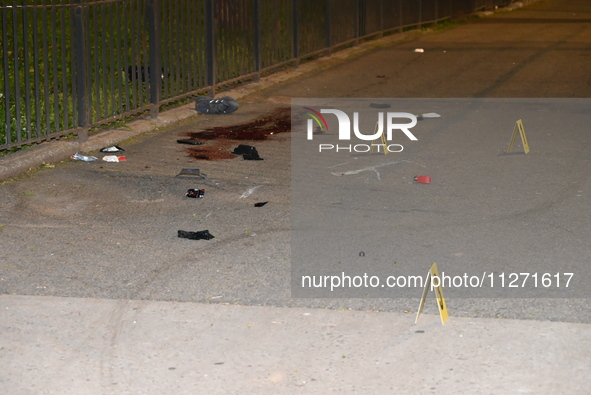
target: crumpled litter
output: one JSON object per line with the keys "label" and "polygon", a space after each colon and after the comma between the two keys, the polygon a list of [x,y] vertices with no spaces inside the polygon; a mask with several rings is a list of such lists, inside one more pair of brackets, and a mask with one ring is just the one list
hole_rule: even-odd
{"label": "crumpled litter", "polygon": [[106,153],[117,152],[124,152],[125,150],[118,146],[114,145],[114,146],[107,147],[100,149],[100,152]]}
{"label": "crumpled litter", "polygon": [[189,189],[186,193],[185,197],[196,198],[202,198],[204,197],[205,189]]}
{"label": "crumpled litter", "polygon": [[96,161],[97,159],[96,157],[92,156],[83,155],[79,153],[74,153],[76,154],[71,155],[71,158],[77,160],[88,162]]}
{"label": "crumpled litter", "polygon": [[109,155],[108,156],[104,156],[102,159],[107,162],[116,162],[125,161],[127,157],[123,156]]}

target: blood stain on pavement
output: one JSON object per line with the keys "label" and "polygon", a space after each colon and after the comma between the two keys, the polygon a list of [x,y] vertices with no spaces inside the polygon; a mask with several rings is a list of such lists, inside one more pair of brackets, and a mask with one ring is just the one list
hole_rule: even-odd
{"label": "blood stain on pavement", "polygon": [[230,159],[238,157],[231,153],[233,147],[240,141],[248,140],[253,141],[260,141],[265,140],[269,137],[267,136],[291,131],[291,109],[287,107],[277,109],[270,113],[264,115],[249,122],[236,125],[209,128],[199,132],[190,132],[186,135],[195,141],[204,141],[203,145],[187,148],[187,151],[191,157],[197,160],[209,160]]}

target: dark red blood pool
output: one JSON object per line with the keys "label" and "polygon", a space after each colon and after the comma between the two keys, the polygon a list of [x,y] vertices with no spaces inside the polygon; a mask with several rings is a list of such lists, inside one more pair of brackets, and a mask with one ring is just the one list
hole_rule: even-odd
{"label": "dark red blood pool", "polygon": [[209,128],[199,132],[190,132],[186,135],[195,141],[208,140],[203,145],[187,148],[187,151],[191,157],[197,160],[215,160],[236,158],[237,156],[231,153],[237,142],[245,140],[258,141],[266,140],[269,135],[290,132],[291,130],[291,109],[288,107],[277,109],[270,113],[266,114],[247,123],[229,126],[215,127]]}

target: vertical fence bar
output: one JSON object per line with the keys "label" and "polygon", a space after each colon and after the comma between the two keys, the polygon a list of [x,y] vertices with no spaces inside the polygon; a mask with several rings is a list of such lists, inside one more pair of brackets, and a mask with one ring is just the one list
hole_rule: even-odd
{"label": "vertical fence bar", "polygon": [[189,49],[189,51],[187,55],[189,59],[188,64],[188,70],[187,83],[190,91],[194,90],[199,85],[195,83],[198,79],[198,62],[200,62],[199,33],[199,17],[195,10],[198,9],[198,1],[190,1],[187,5],[188,28],[190,33],[187,38],[187,42]]}
{"label": "vertical fence bar", "polygon": [[61,46],[61,57],[62,62],[61,66],[62,70],[62,92],[63,96],[62,98],[63,124],[62,129],[65,130],[69,129],[69,117],[70,109],[69,100],[68,83],[67,79],[68,75],[67,60],[67,30],[65,22],[65,16],[66,8],[61,8],[60,13]]}
{"label": "vertical fence bar", "polygon": [[419,14],[418,18],[418,22],[417,29],[420,29],[422,24],[423,12],[422,14],[423,2],[425,0],[419,0],[418,3],[418,14]]}
{"label": "vertical fence bar", "polygon": [[434,11],[435,9],[435,24],[439,23],[438,22],[438,0],[435,0]]}
{"label": "vertical fence bar", "polygon": [[150,103],[152,104],[151,113],[151,117],[154,118],[158,117],[160,102],[162,77],[161,64],[160,26],[160,19],[159,0],[149,0],[147,9],[149,37],[149,45],[150,57],[149,61],[151,72],[149,73],[150,83]]}
{"label": "vertical fence bar", "polygon": [[325,0],[325,5],[326,13],[325,24],[326,46],[328,50],[329,57],[332,53],[332,21],[331,4],[331,0]]}
{"label": "vertical fence bar", "polygon": [[[90,100],[89,109],[89,122],[93,122],[100,119],[100,110],[99,106],[100,100],[100,90],[99,67],[99,52],[98,27],[99,18],[98,15],[98,5],[93,5],[87,11],[90,15],[90,10],[92,10],[92,16],[88,18],[92,23],[93,29],[93,33],[88,35],[89,48],[92,48],[93,71],[89,89],[89,96]],[[91,44],[91,35],[92,37],[92,47]]]}
{"label": "vertical fence bar", "polygon": [[[189,37],[185,34],[182,34],[182,56],[181,60],[182,60],[180,72],[179,76],[181,83],[181,92],[185,93],[189,90],[188,88],[189,86],[187,82],[188,72],[187,64],[189,51],[187,43]],[[181,4],[181,21],[182,31],[188,31],[188,9],[187,2],[188,1],[184,0],[180,2]]]}
{"label": "vertical fence bar", "polygon": [[[145,12],[145,0],[138,1],[137,16],[136,14],[137,22],[136,26],[137,30],[136,34],[138,49],[138,62],[136,71],[138,86],[140,101],[139,105],[142,106],[146,104],[149,100],[149,92],[146,88],[146,84],[149,80],[147,76],[149,62],[146,47],[146,42],[144,37],[145,21],[146,17]],[[144,21],[142,23],[142,15]]]}
{"label": "vertical fence bar", "polygon": [[101,117],[104,119],[109,117],[108,109],[109,107],[109,102],[107,86],[107,69],[108,71],[107,62],[107,47],[108,43],[106,39],[107,31],[107,11],[108,4],[102,4],[102,3],[96,6],[100,8],[101,20],[101,40],[99,41],[101,45],[100,74],[102,87],[102,95],[99,101],[102,105],[101,108]]}
{"label": "vertical fence bar", "polygon": [[121,45],[122,40],[121,27],[122,27],[121,20],[121,3],[115,3],[115,16],[116,33],[115,35],[117,39],[116,42],[117,43],[116,50],[117,54],[116,59],[116,70],[114,70],[115,76],[117,76],[117,93],[118,97],[116,105],[118,113],[123,113],[123,92],[122,85],[121,72],[123,65],[121,60],[123,55]]}
{"label": "vertical fence bar", "polygon": [[28,31],[29,25],[27,16],[29,11],[25,9],[23,12],[23,40],[24,62],[25,105],[26,123],[26,130],[27,140],[30,140],[32,138],[31,131],[31,116],[30,93],[31,89],[30,84],[29,61],[30,63],[29,54],[29,49],[28,42],[29,44]]}
{"label": "vertical fence bar", "polygon": [[215,47],[216,53],[215,59],[216,63],[216,82],[222,82],[230,78],[232,71],[232,66],[229,62],[231,49],[231,44],[227,37],[227,32],[232,24],[232,17],[229,15],[228,10],[229,5],[227,0],[217,0],[216,3],[218,6],[214,12],[215,19],[214,20],[216,25],[215,29],[216,37],[215,43],[217,46]]}
{"label": "vertical fence bar", "polygon": [[358,29],[356,45],[359,43],[359,38],[365,36],[366,32],[366,0],[358,0],[358,16],[357,21]]}
{"label": "vertical fence bar", "polygon": [[198,64],[200,60],[200,52],[198,40],[198,35],[192,34],[199,31],[199,20],[195,11],[198,9],[198,2],[190,1],[188,4],[188,12],[189,30],[191,33],[188,38],[188,44],[190,49],[189,54],[188,72],[189,72],[187,83],[190,91],[193,91],[199,87],[198,78]]}
{"label": "vertical fence bar", "polygon": [[131,89],[131,109],[137,108],[141,102],[138,96],[139,91],[138,86],[138,80],[136,77],[138,74],[137,44],[137,28],[135,28],[136,16],[134,12],[140,12],[138,11],[134,11],[134,6],[135,0],[131,0],[129,7],[130,32],[129,36],[130,40],[131,57],[127,66],[128,78]]}
{"label": "vertical fence bar", "polygon": [[[238,40],[234,41],[229,39],[229,36],[225,36],[223,40],[227,43],[226,62],[229,73],[225,76],[227,80],[241,74],[243,67],[243,58],[242,53],[238,53],[237,49],[238,47]],[[244,30],[243,18],[244,12],[244,0],[235,0],[234,5],[237,12],[233,13],[229,11],[233,5],[226,1],[225,11],[228,16],[228,23],[227,27],[229,31],[242,31],[248,34],[246,30]]]}
{"label": "vertical fence bar", "polygon": [[[228,75],[227,65],[226,61],[227,57],[227,53],[225,36],[222,33],[226,24],[228,23],[225,11],[227,2],[218,0],[214,2],[215,6],[212,19],[214,22],[212,31],[214,34],[213,46],[214,52],[214,58],[213,58],[216,81],[223,81]],[[218,38],[217,32],[220,33],[220,38]],[[219,32],[216,25],[217,25],[220,26]],[[215,90],[211,92],[215,92]]]}
{"label": "vertical fence bar", "polygon": [[91,77],[89,90],[91,99],[90,104],[90,117],[89,122],[94,122],[100,120],[100,88],[99,65],[100,41],[98,38],[98,32],[99,30],[98,25],[100,20],[98,12],[100,5],[93,4],[88,10],[89,16],[89,26],[92,21],[93,33],[88,35],[89,45],[92,55],[93,71]]}
{"label": "vertical fence bar", "polygon": [[[183,93],[183,82],[182,78],[183,74],[183,65],[181,57],[175,57],[174,77],[175,85],[175,91],[177,95]],[[173,20],[178,21],[175,27],[177,32],[183,32],[182,21],[183,11],[181,1],[175,1],[175,16]],[[180,36],[174,38],[177,53],[184,53],[184,39],[183,35],[178,33],[174,36]]]}
{"label": "vertical fence bar", "polygon": [[[171,3],[166,1],[161,4],[163,26],[162,27],[161,32],[162,42],[171,43],[174,36],[172,33],[172,22],[173,18],[171,12]],[[172,71],[171,64],[172,45],[168,44],[162,53],[163,58],[162,67],[169,73]],[[171,82],[173,79],[171,75],[163,81],[163,94],[165,98],[173,97],[173,92]]]}
{"label": "vertical fence bar", "polygon": [[261,15],[260,0],[254,0],[253,7],[253,19],[254,41],[254,71],[256,72],[255,81],[260,81],[261,59]]}
{"label": "vertical fence bar", "polygon": [[4,81],[4,87],[3,98],[5,102],[5,129],[4,144],[11,144],[11,135],[10,110],[10,89],[9,72],[8,74],[9,66],[8,51],[7,28],[7,10],[2,9],[2,42],[7,44],[2,45],[2,49],[4,73],[3,77]]}
{"label": "vertical fence bar", "polygon": [[[199,55],[197,63],[198,63],[198,74],[199,78],[198,85],[199,87],[208,86],[207,68],[208,66],[203,64],[207,61],[207,51],[206,53],[207,42],[205,42],[201,39],[207,34],[207,29],[205,26],[204,17],[202,11],[205,6],[201,3],[199,8],[197,12],[198,20],[198,25],[196,31],[196,35],[198,42]],[[202,27],[205,31],[205,34],[200,34],[202,31]]]}
{"label": "vertical fence bar", "polygon": [[76,99],[77,101],[76,72],[76,58],[74,50],[75,28],[75,8],[70,8],[68,13],[69,17],[69,29],[70,33],[69,37],[70,59],[70,76],[71,96],[72,118],[72,127],[75,128],[77,127],[77,118],[78,116]]}
{"label": "vertical fence bar", "polygon": [[177,24],[171,23],[176,20],[177,15],[176,6],[176,2],[170,2],[169,11],[169,38],[171,45],[169,45],[169,61],[168,65],[169,69],[172,74],[172,78],[170,78],[170,88],[171,96],[178,95],[179,91],[177,76],[177,67],[178,63],[175,54],[177,50],[176,44],[177,28]]}
{"label": "vertical fence bar", "polygon": [[56,30],[56,8],[52,7],[51,11],[52,41],[52,53],[53,79],[53,89],[54,129],[55,133],[59,133],[60,129],[60,122],[59,99],[59,90],[58,67],[57,37]]}
{"label": "vertical fence bar", "polygon": [[[119,71],[122,73],[121,80],[125,99],[125,103],[121,104],[125,106],[125,111],[130,111],[130,85],[127,76],[127,69],[131,64],[129,60],[128,38],[129,28],[126,23],[123,27],[123,33],[122,37],[123,45],[123,55],[122,64]],[[126,3],[122,3],[122,21],[128,21],[130,17],[131,13],[126,12],[131,6]]]}
{"label": "vertical fence bar", "polygon": [[49,60],[47,24],[47,13],[45,7],[42,10],[42,29],[43,51],[44,93],[45,130],[44,135],[50,134],[50,119],[49,86]]}
{"label": "vertical fence bar", "polygon": [[108,79],[109,96],[106,100],[108,104],[108,110],[107,117],[113,116],[117,113],[116,106],[116,101],[114,80],[116,71],[115,70],[115,58],[114,41],[117,39],[114,33],[115,29],[113,10],[114,3],[105,4],[105,8],[108,22],[108,29],[103,33],[107,34],[109,58],[108,64],[105,64],[105,69],[107,69],[106,75]]}
{"label": "vertical fence bar", "polygon": [[380,0],[379,11],[379,31],[378,38],[382,38],[383,37],[384,29],[384,1],[386,0]]}
{"label": "vertical fence bar", "polygon": [[[173,55],[170,58],[170,71],[172,74],[171,83],[173,86],[172,91],[173,95],[178,95],[180,91],[178,76],[179,70],[179,57],[174,55],[179,53],[178,40],[178,28],[179,24],[177,23],[174,24],[170,23],[170,28],[171,33],[168,39],[170,40],[169,45]],[[170,22],[174,21],[178,21],[179,11],[178,5],[178,1],[171,1],[170,16]]]}
{"label": "vertical fence bar", "polygon": [[299,64],[299,0],[292,0],[292,31],[293,37],[292,46],[293,44],[292,51],[292,56],[294,63],[294,67],[298,68]]}
{"label": "vertical fence bar", "polygon": [[[174,71],[174,91],[175,95],[181,94],[182,90],[182,86],[179,77],[181,71],[180,64],[180,60],[178,56],[175,56],[170,59],[174,59],[174,67],[171,67],[171,71]],[[175,29],[177,33],[172,35],[170,40],[174,42],[174,51],[178,54],[181,50],[181,43],[178,36],[179,36],[178,31],[179,23],[175,24]],[[171,14],[174,18],[171,20],[179,21],[182,12],[180,11],[179,1],[173,1],[173,11]]]}
{"label": "vertical fence bar", "polygon": [[216,76],[216,62],[215,55],[216,57],[215,44],[215,30],[214,17],[213,0],[205,0],[206,37],[206,51],[207,73],[207,83],[209,95],[213,98],[215,94]]}
{"label": "vertical fence bar", "polygon": [[78,141],[82,143],[86,142],[88,138],[88,127],[89,101],[87,81],[88,58],[89,52],[86,43],[86,27],[85,23],[86,7],[82,6],[77,6],[74,11],[74,54],[76,61],[76,91],[77,95],[76,99],[78,120],[77,118],[78,127],[82,128],[78,135]]}
{"label": "vertical fence bar", "polygon": [[36,119],[35,132],[35,137],[40,137],[41,114],[40,99],[40,95],[39,76],[40,72],[38,68],[40,63],[39,62],[38,30],[37,21],[37,9],[33,9],[32,15],[33,23],[33,60],[35,67],[34,77],[35,95],[35,115]]}
{"label": "vertical fence bar", "polygon": [[13,1],[12,19],[13,27],[13,52],[12,56],[14,61],[14,76],[15,98],[15,122],[16,142],[21,142],[21,133],[22,129],[21,123],[20,88],[20,83],[19,76],[20,76],[18,56],[19,51],[18,44],[17,16],[16,5]]}
{"label": "vertical fence bar", "polygon": [[[182,34],[181,47],[182,55],[179,75],[181,92],[183,94],[189,91],[188,76],[189,78],[188,60],[190,52],[190,48],[188,43],[190,39],[188,34]],[[190,31],[190,26],[188,18],[189,16],[189,5],[187,0],[180,0],[180,22],[181,32]],[[164,71],[165,78],[168,70]]]}
{"label": "vertical fence bar", "polygon": [[355,32],[355,39],[354,44],[356,47],[359,43],[360,31],[360,24],[361,12],[362,0],[357,0],[355,10],[356,15],[355,20],[355,28],[354,26]]}
{"label": "vertical fence bar", "polygon": [[147,75],[149,66],[149,51],[146,47],[147,42],[145,37],[146,13],[146,0],[138,0],[137,26],[137,37],[138,41],[137,44],[139,48],[138,59],[138,67],[137,72],[139,77],[137,78],[138,82],[138,89],[140,89],[140,97],[141,99],[140,106],[146,105],[149,101],[149,89],[147,89],[147,84],[149,84],[149,79]]}
{"label": "vertical fence bar", "polygon": [[403,30],[403,24],[402,7],[402,1],[404,0],[398,0],[399,12],[398,11],[399,17],[399,32],[402,32]]}

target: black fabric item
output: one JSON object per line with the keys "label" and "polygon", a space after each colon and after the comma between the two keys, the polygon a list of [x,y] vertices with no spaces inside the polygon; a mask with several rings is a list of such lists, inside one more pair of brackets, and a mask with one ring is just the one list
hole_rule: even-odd
{"label": "black fabric item", "polygon": [[215,238],[214,236],[210,234],[208,230],[199,231],[195,232],[189,231],[178,230],[178,237],[180,238],[184,238],[194,240],[209,240]]}
{"label": "black fabric item", "polygon": [[243,159],[246,160],[263,160],[263,158],[261,158],[256,150],[256,149],[248,153],[244,153],[243,155]]}
{"label": "black fabric item", "polygon": [[204,96],[196,99],[196,109],[198,113],[205,114],[216,114],[214,115],[223,114],[229,114],[234,112],[239,108],[239,104],[233,98],[229,97],[223,97],[219,99],[214,99],[208,96]]}
{"label": "black fabric item", "polygon": [[253,151],[253,150],[256,151],[256,149],[254,146],[244,145],[238,145],[234,150],[232,153],[236,155],[240,155],[247,154]]}
{"label": "black fabric item", "polygon": [[177,143],[181,144],[196,145],[202,145],[202,142],[189,139],[181,139],[177,140]]}
{"label": "black fabric item", "polygon": [[375,108],[390,108],[391,106],[390,104],[384,103],[372,103],[371,102],[370,107]]}
{"label": "black fabric item", "polygon": [[242,145],[237,146],[232,153],[236,155],[243,155],[243,159],[246,160],[263,160],[262,157],[261,159],[257,150],[254,146]]}

